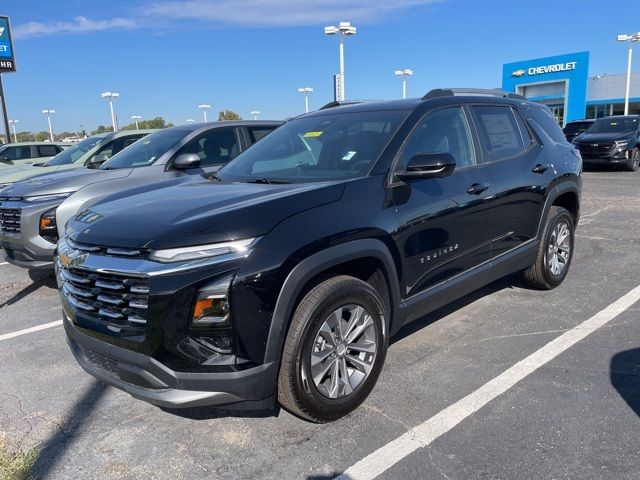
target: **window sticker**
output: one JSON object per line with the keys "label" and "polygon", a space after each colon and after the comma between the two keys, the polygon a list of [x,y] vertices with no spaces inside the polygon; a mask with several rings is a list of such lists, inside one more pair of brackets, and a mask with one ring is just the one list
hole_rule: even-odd
{"label": "window sticker", "polygon": [[309,138],[320,137],[323,133],[324,132],[318,131],[311,131],[304,134],[304,137]]}
{"label": "window sticker", "polygon": [[349,161],[355,156],[357,152],[353,151],[348,151],[342,158],[343,161]]}

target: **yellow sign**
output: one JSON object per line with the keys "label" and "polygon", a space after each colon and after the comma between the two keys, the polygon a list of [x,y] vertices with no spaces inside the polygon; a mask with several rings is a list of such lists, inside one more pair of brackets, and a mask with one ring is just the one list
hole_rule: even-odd
{"label": "yellow sign", "polygon": [[319,137],[324,133],[320,131],[312,131],[304,134],[304,137],[308,137],[306,138],[313,137]]}

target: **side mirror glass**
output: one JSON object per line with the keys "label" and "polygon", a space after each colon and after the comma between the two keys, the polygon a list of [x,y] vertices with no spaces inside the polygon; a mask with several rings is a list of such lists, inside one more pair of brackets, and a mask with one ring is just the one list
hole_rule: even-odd
{"label": "side mirror glass", "polygon": [[178,156],[174,162],[174,167],[177,169],[184,169],[199,168],[201,161],[199,155],[192,153],[186,153]]}
{"label": "side mirror glass", "polygon": [[415,179],[432,178],[441,178],[446,177],[452,174],[456,165],[455,159],[451,153],[447,152],[436,152],[434,153],[420,153],[413,156],[409,161],[406,167],[405,171],[397,172],[396,177],[403,181],[407,181]]}

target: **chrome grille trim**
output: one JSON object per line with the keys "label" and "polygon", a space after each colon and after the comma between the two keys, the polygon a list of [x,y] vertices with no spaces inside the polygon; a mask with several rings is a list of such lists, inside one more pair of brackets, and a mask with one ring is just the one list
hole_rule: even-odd
{"label": "chrome grille trim", "polygon": [[0,208],[0,230],[5,232],[16,233],[21,233],[21,209],[17,208]]}

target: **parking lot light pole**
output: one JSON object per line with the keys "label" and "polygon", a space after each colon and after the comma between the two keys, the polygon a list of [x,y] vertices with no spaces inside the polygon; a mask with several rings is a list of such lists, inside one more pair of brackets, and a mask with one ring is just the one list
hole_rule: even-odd
{"label": "parking lot light pole", "polygon": [[17,123],[19,123],[19,120],[8,120],[8,122],[11,126],[13,131],[14,141],[14,143],[17,143],[16,124]]}
{"label": "parking lot light pole", "polygon": [[211,105],[207,104],[200,104],[199,106],[198,104],[198,108],[203,110],[204,120],[205,124],[207,121],[207,110],[211,108]]}
{"label": "parking lot light pole", "polygon": [[54,139],[52,131],[52,127],[51,116],[55,114],[55,110],[49,109],[46,109],[42,110],[42,113],[47,116],[48,121],[48,125],[50,137],[50,141],[54,142]]}
{"label": "parking lot light pole", "polygon": [[254,120],[258,120],[258,115],[262,112],[255,110],[254,110],[250,112],[253,117]]}
{"label": "parking lot light pole", "polygon": [[625,100],[624,115],[629,115],[629,99],[630,93],[631,71],[632,61],[633,43],[640,41],[640,32],[633,34],[621,34],[617,35],[617,42],[628,42],[628,57],[627,68],[626,87]]}
{"label": "parking lot light pole", "polygon": [[305,98],[305,113],[309,113],[309,97],[308,99],[309,94],[313,93],[313,88],[309,87],[298,88],[298,93],[304,94]]}
{"label": "parking lot light pole", "polygon": [[142,117],[138,115],[135,115],[131,116],[131,119],[134,120],[136,128],[136,130],[139,130],[139,126],[138,121],[142,119]]}
{"label": "parking lot light pole", "polygon": [[402,98],[405,99],[406,97],[406,93],[407,77],[412,76],[414,72],[410,69],[406,69],[402,70],[396,70],[394,75],[402,78]]}
{"label": "parking lot light pole", "polygon": [[118,130],[115,113],[114,112],[113,103],[113,99],[119,97],[119,93],[115,92],[111,92],[107,91],[109,92],[103,92],[101,95],[102,98],[108,98],[109,105],[110,109],[111,120],[112,124],[112,128],[114,132]]}
{"label": "parking lot light pole", "polygon": [[328,35],[339,35],[340,73],[340,80],[341,78],[339,96],[338,100],[345,100],[345,77],[344,54],[344,38],[347,36],[351,36],[356,34],[356,27],[352,26],[350,22],[339,22],[339,26],[326,26],[324,29],[324,33]]}

